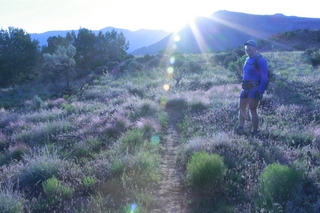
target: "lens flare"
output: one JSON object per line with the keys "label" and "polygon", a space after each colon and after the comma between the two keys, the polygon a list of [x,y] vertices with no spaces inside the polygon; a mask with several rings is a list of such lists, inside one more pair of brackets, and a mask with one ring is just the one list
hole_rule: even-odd
{"label": "lens flare", "polygon": [[180,36],[176,34],[174,37],[174,41],[176,41],[176,42],[180,41]]}
{"label": "lens flare", "polygon": [[169,68],[168,66],[167,73],[169,74],[173,74],[174,70],[174,68],[170,66]]}
{"label": "lens flare", "polygon": [[134,213],[135,209],[136,211],[137,206],[134,202],[131,206],[131,208],[130,213]]}
{"label": "lens flare", "polygon": [[170,47],[173,49],[177,49],[177,45],[175,44],[174,44]]}
{"label": "lens flare", "polygon": [[170,68],[169,66],[165,72],[165,76],[167,80],[169,80],[173,77],[174,69],[171,65]]}
{"label": "lens flare", "polygon": [[171,57],[170,60],[170,64],[173,65],[175,61],[175,57]]}
{"label": "lens flare", "polygon": [[160,137],[156,135],[155,135],[151,137],[151,143],[155,145],[156,145],[160,143]]}
{"label": "lens flare", "polygon": [[171,88],[170,87],[168,84],[165,84],[163,87],[164,90],[167,91]]}

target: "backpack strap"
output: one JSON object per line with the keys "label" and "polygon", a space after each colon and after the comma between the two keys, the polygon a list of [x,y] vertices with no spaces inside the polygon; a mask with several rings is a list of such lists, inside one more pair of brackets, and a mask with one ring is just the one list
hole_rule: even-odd
{"label": "backpack strap", "polygon": [[[260,71],[258,63],[259,59],[263,56],[260,54],[258,54],[254,61],[254,63],[251,63],[245,62],[245,64],[252,65],[253,65],[256,67],[254,68]],[[248,57],[247,57],[246,61],[250,58]]]}
{"label": "backpack strap", "polygon": [[258,55],[255,59],[254,63],[253,63],[256,69],[258,69],[260,71],[258,63],[259,59],[263,56],[259,54]]}

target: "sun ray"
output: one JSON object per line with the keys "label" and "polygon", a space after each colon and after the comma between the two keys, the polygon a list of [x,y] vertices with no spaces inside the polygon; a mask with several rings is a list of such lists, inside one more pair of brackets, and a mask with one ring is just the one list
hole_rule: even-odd
{"label": "sun ray", "polygon": [[[200,52],[203,53],[210,52],[212,47],[211,46],[209,40],[214,38],[213,42],[217,45],[221,45],[220,42],[224,40],[225,43],[226,36],[222,34],[220,35],[212,29],[202,29],[200,24],[194,18],[192,21],[188,21],[188,23],[185,27],[180,33],[184,33],[187,35],[189,30],[191,31],[197,46]],[[252,38],[256,38],[268,40],[268,37],[263,33],[256,30],[252,28],[245,27],[240,25],[218,17],[214,16],[208,17],[202,17],[203,19],[207,19],[212,21],[212,27],[214,27],[214,23],[222,25],[230,28],[244,33],[252,37]],[[180,36],[181,40],[174,39],[177,35],[173,35],[173,37],[168,44],[166,51],[167,53],[173,50],[177,47],[179,42],[186,42],[182,39],[186,36],[182,35]],[[214,35],[209,35],[211,34],[216,34]]]}
{"label": "sun ray", "polygon": [[195,21],[193,21],[188,23],[191,30],[194,36],[197,43],[199,50],[200,48],[201,53],[203,53],[207,52],[207,45],[202,35],[198,29],[195,23]]}
{"label": "sun ray", "polygon": [[261,33],[258,31],[251,28],[249,28],[233,23],[214,16],[211,16],[210,19],[214,21],[224,25],[240,31],[248,34],[254,36],[252,37],[257,37],[263,39],[268,38],[262,33]]}

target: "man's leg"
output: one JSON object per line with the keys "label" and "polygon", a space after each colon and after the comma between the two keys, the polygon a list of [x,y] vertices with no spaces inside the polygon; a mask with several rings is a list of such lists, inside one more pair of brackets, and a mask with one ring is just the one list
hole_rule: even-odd
{"label": "man's leg", "polygon": [[239,111],[239,126],[244,127],[244,125],[246,118],[246,109],[249,104],[249,99],[247,98],[240,98]]}
{"label": "man's leg", "polygon": [[259,123],[259,119],[257,111],[258,106],[260,101],[258,99],[250,98],[249,99],[249,107],[251,114],[252,124],[253,130],[258,130]]}

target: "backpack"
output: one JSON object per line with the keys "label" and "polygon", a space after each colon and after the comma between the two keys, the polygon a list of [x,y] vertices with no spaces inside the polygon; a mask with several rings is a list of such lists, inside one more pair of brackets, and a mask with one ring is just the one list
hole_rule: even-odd
{"label": "backpack", "polygon": [[[266,89],[268,89],[269,83],[274,80],[274,75],[272,71],[272,70],[269,69],[269,66],[268,68],[268,79],[266,85]],[[252,64],[248,63],[246,64],[253,65],[256,67],[254,68],[260,71],[258,61],[261,57],[264,57],[260,54],[258,54],[258,55],[255,59],[254,63]]]}

